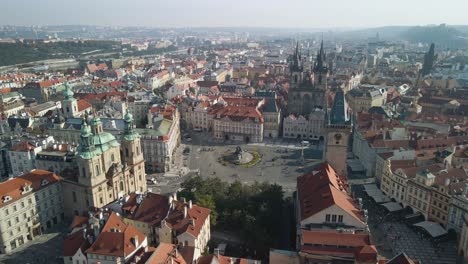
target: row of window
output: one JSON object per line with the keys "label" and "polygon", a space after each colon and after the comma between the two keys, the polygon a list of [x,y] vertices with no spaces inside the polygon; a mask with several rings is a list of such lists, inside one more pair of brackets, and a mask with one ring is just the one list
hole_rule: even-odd
{"label": "row of window", "polygon": [[342,223],[343,221],[343,215],[327,214],[326,213],[325,222],[338,223]]}

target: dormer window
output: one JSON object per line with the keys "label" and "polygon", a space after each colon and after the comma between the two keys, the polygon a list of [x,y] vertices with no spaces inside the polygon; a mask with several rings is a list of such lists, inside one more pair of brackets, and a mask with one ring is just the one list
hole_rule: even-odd
{"label": "dormer window", "polygon": [[7,195],[3,197],[3,202],[6,203],[12,200],[12,197],[8,195]]}
{"label": "dormer window", "polygon": [[44,186],[50,183],[49,182],[47,179],[43,179],[41,182],[41,186]]}
{"label": "dormer window", "polygon": [[32,190],[31,185],[27,184],[25,184],[22,188],[22,194],[25,194],[31,191]]}

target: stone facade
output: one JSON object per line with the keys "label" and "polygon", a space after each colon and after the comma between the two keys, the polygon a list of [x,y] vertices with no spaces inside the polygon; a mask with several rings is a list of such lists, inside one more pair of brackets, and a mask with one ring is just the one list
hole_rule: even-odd
{"label": "stone facade", "polygon": [[103,131],[102,123],[98,117],[94,117],[91,121],[89,126],[84,120],[81,130],[81,138],[76,159],[78,166],[78,171],[69,177],[65,177],[63,186],[66,214],[69,217],[80,214],[87,211],[91,207],[101,207],[131,192],[146,192],[146,181],[143,154],[140,142],[140,138],[133,128],[133,116],[128,112],[125,116],[126,127],[122,140],[122,145],[118,143],[114,136],[109,133]]}

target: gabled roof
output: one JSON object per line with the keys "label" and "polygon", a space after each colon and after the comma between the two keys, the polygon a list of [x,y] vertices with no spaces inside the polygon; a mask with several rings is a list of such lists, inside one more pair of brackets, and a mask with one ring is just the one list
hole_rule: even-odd
{"label": "gabled roof", "polygon": [[403,252],[397,255],[393,258],[387,261],[386,264],[417,264],[421,263],[418,261],[414,261],[408,256]]}
{"label": "gabled roof", "polygon": [[177,247],[176,245],[165,243],[160,243],[149,258],[145,263],[146,264],[182,264],[191,263],[191,261],[189,262],[184,259],[182,255],[178,252]]}
{"label": "gabled roof", "polygon": [[[162,195],[148,192],[144,197],[140,204],[136,203],[136,198],[134,199],[130,198],[123,206],[123,210],[125,214],[125,217],[133,220],[143,222],[153,226],[155,225],[159,225],[161,221],[165,218],[169,209],[169,201],[168,197]],[[137,194],[132,193],[131,196],[135,196]]]}
{"label": "gabled roof", "polygon": [[[146,238],[141,232],[137,230],[134,226],[125,224],[115,212],[112,212],[97,238],[90,248],[86,250],[86,254],[93,254],[111,256],[126,257],[136,250]],[[136,245],[134,239],[136,236],[138,239],[138,245]]]}
{"label": "gabled roof", "polygon": [[359,221],[363,222],[363,214],[348,193],[347,194],[348,185],[345,179],[338,175],[334,169],[326,162],[321,164],[311,172],[298,177],[297,182],[298,195],[302,221],[332,206],[337,206]]}
{"label": "gabled roof", "polygon": [[[172,208],[169,213],[165,219],[166,224],[176,231],[177,236],[186,232],[194,236],[194,237],[198,237],[203,225],[210,214],[211,210],[197,205],[194,205],[190,208],[188,204],[180,201],[173,201]],[[188,208],[187,209],[187,217],[184,217],[184,207]]]}
{"label": "gabled roof", "polygon": [[78,100],[77,104],[78,108],[78,111],[81,112],[89,108],[92,108],[92,105],[87,101],[83,99],[79,99],[81,100]]}

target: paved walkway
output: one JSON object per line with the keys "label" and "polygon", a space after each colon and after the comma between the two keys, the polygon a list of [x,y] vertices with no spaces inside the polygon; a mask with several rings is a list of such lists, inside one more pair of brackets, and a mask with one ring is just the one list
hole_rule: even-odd
{"label": "paved walkway", "polygon": [[372,242],[378,247],[379,254],[387,258],[391,258],[399,253],[404,252],[413,259],[420,259],[422,263],[435,264],[452,264],[456,263],[456,245],[455,241],[451,241],[435,243],[428,237],[417,232],[416,229],[411,228],[405,223],[401,221],[401,217],[394,214],[388,214],[383,208],[383,206],[377,204],[364,193],[362,185],[352,185],[353,192],[357,197],[362,198],[363,206],[368,212],[368,223],[371,233]]}

